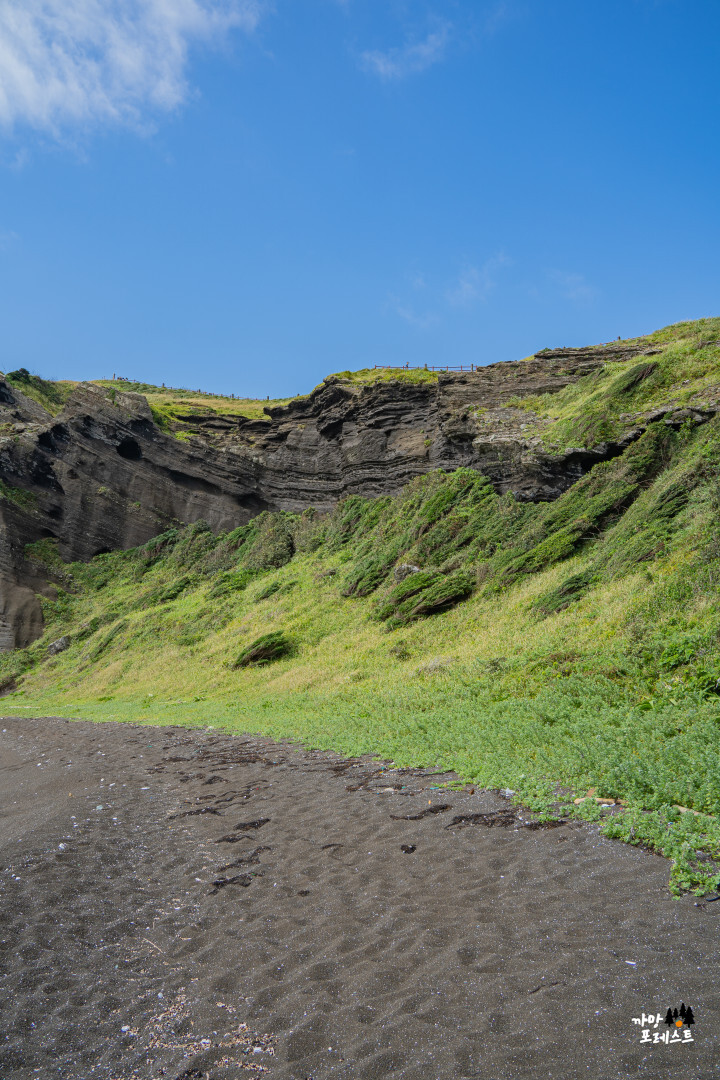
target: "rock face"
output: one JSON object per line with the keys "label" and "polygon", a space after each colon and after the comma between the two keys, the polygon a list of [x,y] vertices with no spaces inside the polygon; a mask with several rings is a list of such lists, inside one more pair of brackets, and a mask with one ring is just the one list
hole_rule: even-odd
{"label": "rock face", "polygon": [[499,492],[512,491],[519,500],[554,500],[597,461],[620,453],[627,443],[550,455],[542,451],[538,436],[525,436],[533,415],[512,405],[513,399],[559,390],[610,361],[649,353],[641,347],[615,346],[546,352],[526,361],[495,364],[472,373],[440,375],[438,382],[383,381],[365,385],[331,377],[307,397],[267,411],[267,419],[254,420],[239,416],[189,417],[193,434],[180,439],[159,429],[144,396],[81,384],[59,414],[54,417],[0,376],[0,649],[25,646],[42,632],[41,595],[52,596],[63,575],[32,556],[37,541],[56,541],[61,560],[86,560],[101,552],[138,545],[174,523],[204,519],[216,530],[232,529],[265,509],[300,511],[310,506],[326,511],[347,494],[374,496],[396,492],[412,478],[433,469],[474,468],[486,474]]}
{"label": "rock face", "polygon": [[99,553],[138,545],[176,521],[191,522],[204,517],[215,530],[233,528],[267,506],[258,496],[254,464],[229,450],[218,456],[209,446],[181,441],[159,431],[144,396],[118,393],[115,398],[91,384],[81,385],[59,415],[54,418],[3,379],[0,383],[0,421],[6,434],[0,438],[0,618],[0,648],[23,647],[42,633],[42,610],[36,593],[54,596],[52,585],[62,582],[62,573],[52,574],[25,546],[47,539],[55,540],[62,560],[86,560]]}
{"label": "rock face", "polygon": [[514,399],[558,391],[609,362],[650,354],[646,347],[621,345],[549,352],[528,360],[494,364],[471,373],[440,375],[436,383],[379,382],[361,385],[332,376],[311,394],[281,407],[267,409],[268,419],[254,420],[233,416],[191,417],[196,431],[219,450],[244,451],[256,466],[257,490],[267,504],[277,509],[300,510],[308,506],[326,510],[347,494],[377,496],[397,491],[412,478],[433,469],[475,468],[488,476],[500,492],[512,491],[519,500],[554,500],[597,461],[621,452],[622,446],[593,450],[578,449],[563,457],[542,452],[539,438],[524,434],[526,429],[537,428],[538,418],[511,404]]}

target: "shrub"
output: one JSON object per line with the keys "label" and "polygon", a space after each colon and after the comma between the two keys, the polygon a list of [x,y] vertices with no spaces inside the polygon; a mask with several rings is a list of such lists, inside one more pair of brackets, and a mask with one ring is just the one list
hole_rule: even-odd
{"label": "shrub", "polygon": [[171,583],[161,590],[157,598],[157,602],[162,603],[170,602],[176,599],[194,583],[194,579],[190,576],[186,575]]}
{"label": "shrub", "polygon": [[289,655],[294,651],[292,642],[283,632],[279,631],[261,636],[241,651],[233,664],[234,668],[239,668],[254,665],[264,665]]}
{"label": "shrub", "polygon": [[595,579],[591,569],[586,571],[573,575],[563,581],[559,586],[537,598],[534,604],[535,608],[542,613],[547,615],[561,611],[580,600],[587,592]]}
{"label": "shrub", "polygon": [[248,569],[259,571],[279,568],[288,563],[295,553],[295,546],[290,524],[290,516],[283,513],[270,513],[264,512],[251,524],[255,526],[255,534],[247,549],[242,551],[242,561]]}
{"label": "shrub", "polygon": [[255,576],[252,571],[245,569],[223,572],[217,575],[212,585],[208,591],[208,597],[219,597],[228,595],[245,589]]}
{"label": "shrub", "polygon": [[475,582],[474,576],[466,571],[459,571],[447,574],[420,571],[410,576],[393,589],[379,606],[376,612],[377,617],[387,621],[389,627],[399,627],[421,618],[446,610],[472,594]]}
{"label": "shrub", "polygon": [[253,597],[253,600],[258,601],[267,599],[276,594],[284,594],[290,592],[296,587],[297,582],[293,580],[285,582],[275,579],[260,588]]}
{"label": "shrub", "polygon": [[615,381],[612,386],[612,391],[621,394],[626,394],[633,390],[643,382],[657,370],[659,365],[657,361],[651,361],[638,364],[634,366]]}
{"label": "shrub", "polygon": [[103,635],[99,639],[90,649],[88,653],[88,658],[93,661],[99,659],[112,643],[117,638],[128,628],[128,622],[125,618],[118,621]]}
{"label": "shrub", "polygon": [[400,605],[420,592],[427,589],[436,582],[439,576],[438,572],[420,571],[410,575],[397,585],[384,597],[375,610],[376,617],[381,620],[387,619],[396,613]]}

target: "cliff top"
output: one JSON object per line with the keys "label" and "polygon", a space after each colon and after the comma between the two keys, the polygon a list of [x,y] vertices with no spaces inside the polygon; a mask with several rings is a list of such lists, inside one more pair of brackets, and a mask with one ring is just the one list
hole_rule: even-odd
{"label": "cliff top", "polygon": [[[258,399],[216,394],[207,391],[168,387],[124,379],[97,379],[87,381],[106,390],[127,393],[139,393],[147,398],[150,405],[171,418],[182,419],[191,414],[232,414],[255,418],[262,416],[265,407],[286,404],[292,398],[268,399]],[[28,397],[37,402],[52,415],[56,415],[81,383],[77,380],[47,380],[21,368],[6,374],[7,380]]]}
{"label": "cliff top", "polygon": [[[672,324],[648,335],[590,346],[545,348],[521,360],[475,366],[475,374],[504,372],[532,362],[562,361],[570,364],[588,362],[620,362],[641,354],[677,348],[692,351],[720,344],[720,317]],[[308,395],[261,399],[212,393],[207,391],[162,386],[121,378],[88,380],[105,390],[139,393],[147,398],[157,422],[164,427],[190,423],[195,418],[218,416],[236,416],[257,419],[267,416],[270,410],[302,399]],[[408,384],[434,384],[441,378],[453,379],[456,372],[446,374],[421,367],[379,367],[345,370],[329,375],[317,389],[328,383],[337,381],[359,387],[392,382]],[[55,416],[80,384],[79,380],[48,380],[21,368],[6,374],[7,381]],[[518,407],[543,413],[546,419],[559,420],[566,418],[537,397],[526,395],[517,399]],[[576,393],[568,396],[567,406],[575,412],[579,404]],[[686,399],[695,387],[688,383],[684,392]],[[557,395],[553,395],[555,407],[562,404]],[[705,377],[698,370],[694,382]],[[580,389],[581,396],[587,388]]]}

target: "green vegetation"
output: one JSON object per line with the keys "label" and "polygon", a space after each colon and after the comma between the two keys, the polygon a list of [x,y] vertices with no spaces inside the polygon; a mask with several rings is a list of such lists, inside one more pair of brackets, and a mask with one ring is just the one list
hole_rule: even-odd
{"label": "green vegetation", "polygon": [[62,408],[70,394],[77,384],[69,381],[50,381],[31,374],[25,367],[6,374],[7,382],[26,396],[40,405],[52,415],[56,415]]}
{"label": "green vegetation", "polygon": [[337,373],[332,377],[355,384],[370,384],[379,382],[398,381],[405,383],[434,383],[438,381],[438,373],[430,371],[424,368],[412,368],[378,367],[351,371],[347,370]]}
{"label": "green vegetation", "polygon": [[[66,576],[67,565],[63,560],[58,550],[58,541],[54,538],[46,537],[31,543],[26,544],[24,550],[25,558],[29,561],[39,563],[47,569],[60,572]],[[68,575],[68,581],[72,578]]]}
{"label": "green vegetation", "polygon": [[139,393],[146,397],[159,427],[167,429],[169,423],[191,421],[193,416],[238,415],[256,419],[265,417],[265,408],[287,404],[292,398],[265,400],[233,397],[197,391],[160,387],[140,382],[104,380],[94,380],[94,384],[116,393]]}
{"label": "green vegetation", "polygon": [[633,426],[634,417],[671,404],[679,408],[702,404],[710,393],[716,400],[720,359],[720,318],[678,324],[630,342],[661,350],[657,355],[629,360],[621,363],[609,361],[599,371],[576,382],[558,393],[513,400],[516,406],[527,409],[539,419],[536,429],[547,450],[558,451],[573,447],[587,447],[616,439]]}
{"label": "green vegetation", "polygon": [[36,506],[36,498],[33,494],[22,489],[11,486],[0,478],[0,503],[4,500],[14,504],[20,508],[26,510],[33,510]]}
{"label": "green vegetation", "polygon": [[[95,385],[107,390],[114,402],[120,393],[139,393],[147,398],[155,421],[160,428],[168,432],[173,430],[175,424],[191,424],[193,416],[238,415],[255,419],[265,417],[265,408],[287,404],[292,398],[265,400],[233,397],[191,390],[159,387],[149,383],[101,379],[91,381]],[[61,410],[72,393],[80,384],[74,380],[54,381],[46,380],[21,368],[5,375],[8,382],[48,411],[51,415],[55,415]]]}
{"label": "green vegetation", "polygon": [[[657,420],[618,457],[597,465],[553,504],[522,504],[496,494],[485,478],[469,469],[420,476],[395,497],[346,499],[329,515],[269,513],[218,537],[202,522],[168,531],[141,547],[65,567],[64,586],[55,602],[46,601],[47,633],[27,649],[0,656],[0,685],[18,687],[3,700],[4,711],[221,727],[261,733],[351,754],[373,753],[401,765],[432,764],[475,784],[514,789],[516,798],[543,814],[561,813],[598,821],[605,834],[661,852],[672,860],[671,888],[702,893],[720,885],[720,416],[701,424],[690,417],[677,429]],[[659,355],[612,365],[543,402],[573,439],[589,415],[622,426],[622,415],[668,404],[718,400],[718,356],[719,320],[708,320],[651,335]],[[68,650],[49,658],[46,646],[66,633],[72,639]],[[595,799],[621,799],[610,811]],[[46,545],[35,557],[57,557]]]}
{"label": "green vegetation", "polygon": [[235,662],[234,667],[239,668],[255,665],[263,665],[279,659],[292,653],[293,649],[292,641],[281,631],[276,631],[261,636],[245,648],[241,650]]}

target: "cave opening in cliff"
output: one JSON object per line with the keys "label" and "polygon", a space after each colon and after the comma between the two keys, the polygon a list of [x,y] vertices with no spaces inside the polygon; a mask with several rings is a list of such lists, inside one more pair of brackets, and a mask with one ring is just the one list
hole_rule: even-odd
{"label": "cave opening in cliff", "polygon": [[134,439],[127,437],[122,439],[116,448],[119,455],[128,460],[140,460],[142,457],[142,451],[138,442]]}

